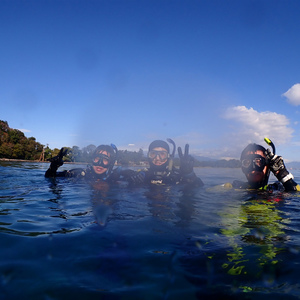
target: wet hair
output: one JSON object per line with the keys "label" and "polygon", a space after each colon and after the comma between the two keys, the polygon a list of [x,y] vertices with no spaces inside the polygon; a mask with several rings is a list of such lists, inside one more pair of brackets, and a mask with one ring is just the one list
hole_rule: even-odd
{"label": "wet hair", "polygon": [[161,147],[167,150],[168,154],[170,150],[169,147],[168,143],[162,140],[157,140],[153,141],[149,146],[149,150],[147,151],[150,151],[154,149],[154,148]]}
{"label": "wet hair", "polygon": [[251,144],[250,144],[242,151],[240,160],[244,160],[242,159],[246,157],[249,152],[253,152],[253,153],[260,150],[260,152],[261,150],[264,154],[266,150],[263,146],[253,143]]}

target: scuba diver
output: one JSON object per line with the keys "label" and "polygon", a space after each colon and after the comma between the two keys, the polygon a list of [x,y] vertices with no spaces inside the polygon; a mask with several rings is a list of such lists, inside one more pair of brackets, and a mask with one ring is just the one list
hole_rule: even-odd
{"label": "scuba diver", "polygon": [[178,146],[178,152],[180,160],[180,168],[178,169],[173,166],[173,161],[176,149],[176,146],[173,140],[167,138],[167,141],[173,145],[173,150],[171,155],[170,152],[170,148],[167,142],[160,140],[153,141],[149,146],[147,157],[148,156],[149,168],[137,171],[127,170],[123,173],[125,179],[131,184],[136,185],[144,183],[160,185],[169,184],[177,184],[181,183],[196,187],[204,185],[201,179],[197,177],[193,170],[194,164],[194,158],[188,154],[189,150],[189,145],[185,145],[185,152],[183,155],[181,148]]}
{"label": "scuba diver", "polygon": [[109,181],[116,181],[119,177],[119,172],[118,168],[113,170],[114,165],[116,161],[118,151],[115,145],[111,144],[112,145],[101,145],[96,148],[93,154],[92,159],[92,164],[89,164],[86,169],[81,168],[77,168],[69,170],[65,170],[60,172],[56,172],[58,168],[63,165],[63,158],[67,153],[68,149],[61,148],[59,154],[49,160],[51,163],[49,169],[45,172],[45,177],[49,178],[58,177],[84,177],[90,179],[99,179]]}
{"label": "scuba diver", "polygon": [[[269,149],[265,149],[263,146],[255,144],[256,143],[250,144],[242,151],[240,161],[241,159],[241,165],[242,171],[245,175],[248,181],[244,182],[235,180],[232,185],[233,188],[240,189],[249,189],[272,190],[297,191],[300,191],[300,186],[295,182],[292,174],[288,172],[281,156],[275,155],[275,147],[271,140],[265,138],[265,140],[272,148],[273,152]],[[269,176],[271,170],[279,182],[272,184],[268,184]]]}

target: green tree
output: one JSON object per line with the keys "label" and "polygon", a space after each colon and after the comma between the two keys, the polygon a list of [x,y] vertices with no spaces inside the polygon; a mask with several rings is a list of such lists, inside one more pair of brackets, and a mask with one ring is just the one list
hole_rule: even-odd
{"label": "green tree", "polygon": [[20,143],[22,139],[24,139],[25,138],[24,133],[16,129],[11,129],[9,132],[10,142],[12,142],[14,144]]}
{"label": "green tree", "polygon": [[19,159],[24,159],[24,149],[22,145],[23,144],[15,144],[13,148],[12,157],[12,158]]}

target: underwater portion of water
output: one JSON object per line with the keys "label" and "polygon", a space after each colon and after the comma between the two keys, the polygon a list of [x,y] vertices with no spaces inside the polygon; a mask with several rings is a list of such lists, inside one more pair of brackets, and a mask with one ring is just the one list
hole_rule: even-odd
{"label": "underwater portion of water", "polygon": [[[194,299],[203,299],[213,296],[217,299],[278,299],[300,299],[300,284],[298,280],[298,269],[300,262],[300,193],[262,193],[228,189],[221,185],[236,179],[245,180],[240,169],[196,168],[195,172],[205,183],[204,187],[186,191],[179,186],[129,187],[124,183],[109,186],[104,182],[90,184],[82,180],[59,178],[53,180],[44,177],[48,163],[0,162],[0,299]],[[292,170],[296,181],[300,183],[300,171]],[[60,169],[73,168],[73,165],[65,165]]]}

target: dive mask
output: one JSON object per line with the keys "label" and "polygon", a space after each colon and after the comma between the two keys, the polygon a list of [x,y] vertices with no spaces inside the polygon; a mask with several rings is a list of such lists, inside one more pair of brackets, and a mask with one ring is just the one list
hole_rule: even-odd
{"label": "dive mask", "polygon": [[267,164],[266,159],[260,155],[256,154],[248,154],[242,161],[242,169],[245,174],[255,171],[262,172],[264,168]]}
{"label": "dive mask", "polygon": [[100,166],[104,168],[108,168],[110,164],[110,157],[104,154],[99,153],[94,157],[93,161],[93,165],[96,166]]}
{"label": "dive mask", "polygon": [[154,150],[150,150],[148,153],[148,157],[153,160],[154,159],[158,156],[161,161],[163,161],[169,158],[169,153],[166,151],[160,151]]}

